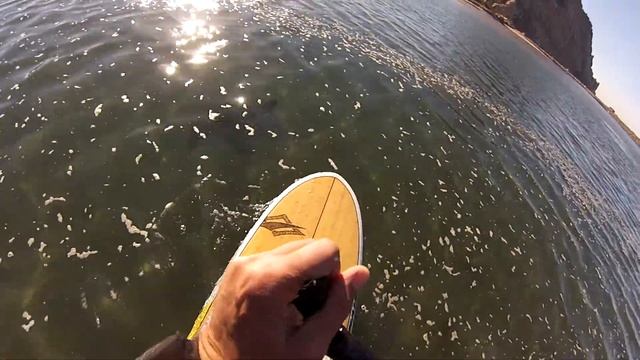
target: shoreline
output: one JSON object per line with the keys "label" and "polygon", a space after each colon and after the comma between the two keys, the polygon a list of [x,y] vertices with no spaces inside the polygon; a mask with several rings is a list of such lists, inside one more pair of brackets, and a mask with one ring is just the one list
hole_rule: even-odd
{"label": "shoreline", "polygon": [[501,24],[515,36],[530,46],[540,54],[550,60],[560,68],[563,72],[569,76],[587,92],[621,127],[624,132],[628,134],[635,143],[640,146],[640,137],[616,114],[614,109],[603,102],[594,92],[589,89],[566,68],[547,52],[543,49],[531,39],[527,37],[524,33],[511,26],[507,21],[507,19],[493,13],[481,4],[476,2],[475,0],[460,0],[460,2],[471,6],[487,14]]}

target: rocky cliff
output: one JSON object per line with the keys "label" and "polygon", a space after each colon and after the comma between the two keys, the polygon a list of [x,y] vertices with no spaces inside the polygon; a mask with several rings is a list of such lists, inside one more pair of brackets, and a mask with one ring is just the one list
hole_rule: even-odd
{"label": "rocky cliff", "polygon": [[581,0],[471,0],[483,7],[501,21],[523,33],[566,68],[591,91],[595,91],[599,84],[593,76],[592,67],[592,25],[587,15],[582,8]]}

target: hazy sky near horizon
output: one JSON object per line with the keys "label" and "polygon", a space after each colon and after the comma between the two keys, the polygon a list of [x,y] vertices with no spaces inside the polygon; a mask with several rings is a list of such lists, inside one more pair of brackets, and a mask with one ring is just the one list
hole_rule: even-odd
{"label": "hazy sky near horizon", "polygon": [[583,7],[590,18],[593,26],[593,51],[594,59],[593,68],[595,77],[601,83],[596,93],[605,103],[614,108],[616,112],[625,123],[640,136],[640,0],[583,0]]}

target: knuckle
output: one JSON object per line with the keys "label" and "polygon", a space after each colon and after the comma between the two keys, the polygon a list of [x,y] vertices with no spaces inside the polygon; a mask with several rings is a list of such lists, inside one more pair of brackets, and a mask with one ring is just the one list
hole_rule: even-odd
{"label": "knuckle", "polygon": [[233,270],[238,270],[245,271],[251,267],[254,262],[255,264],[255,256],[240,256],[233,259],[229,262],[229,267],[235,269]]}
{"label": "knuckle", "polygon": [[334,255],[338,255],[340,251],[339,252],[339,248],[336,243],[328,239],[322,239],[323,245],[324,246],[325,246],[328,252]]}
{"label": "knuckle", "polygon": [[239,257],[231,260],[228,265],[227,270],[231,273],[236,274],[242,271],[246,266],[247,261],[245,257]]}
{"label": "knuckle", "polygon": [[264,254],[245,257],[239,257],[230,261],[227,270],[228,273],[226,277],[243,296],[248,300],[261,298],[268,294],[281,290],[283,284],[289,283],[289,277],[291,276],[285,267],[278,263],[277,258]]}
{"label": "knuckle", "polygon": [[226,271],[226,277],[233,280],[234,283],[238,284],[242,284],[245,286],[253,284],[253,280],[257,274],[257,270],[255,265],[255,261],[249,257],[239,257],[230,261]]}

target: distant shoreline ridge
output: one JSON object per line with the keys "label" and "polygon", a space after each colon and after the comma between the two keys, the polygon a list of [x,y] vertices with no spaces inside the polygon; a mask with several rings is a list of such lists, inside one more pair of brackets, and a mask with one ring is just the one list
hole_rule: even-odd
{"label": "distant shoreline ridge", "polygon": [[640,146],[640,137],[616,114],[614,109],[606,104],[592,91],[553,56],[546,51],[538,44],[519,30],[515,28],[508,22],[504,16],[495,13],[486,7],[477,0],[461,0],[462,2],[471,6],[489,15],[503,25],[515,36],[539,52],[543,56],[555,63],[559,68],[572,78],[594,99],[599,103],[602,107],[622,128],[631,138],[636,144]]}

